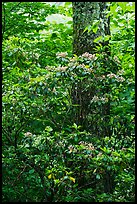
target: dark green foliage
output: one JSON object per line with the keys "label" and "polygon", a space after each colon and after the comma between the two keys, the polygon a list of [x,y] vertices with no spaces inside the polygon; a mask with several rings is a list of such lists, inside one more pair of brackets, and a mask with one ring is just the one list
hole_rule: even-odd
{"label": "dark green foliage", "polygon": [[[96,39],[97,46],[95,55],[90,55],[88,52],[78,57],[77,55],[71,56],[72,52],[72,21],[70,20],[65,23],[49,22],[44,19],[50,14],[61,14],[71,17],[72,13],[71,3],[67,2],[62,6],[51,6],[47,4],[39,2],[5,2],[3,5],[3,20],[2,65],[3,76],[2,91],[2,189],[2,198],[3,202],[135,202],[135,196],[135,122],[135,96],[134,45],[134,3],[124,2],[112,2],[109,15],[111,16],[111,36],[110,43],[106,50],[111,50],[111,57],[105,53],[106,48],[101,45],[101,38]],[[108,103],[110,107],[110,113],[107,115],[105,111]],[[130,29],[124,25],[128,24]],[[76,99],[74,104],[73,96]],[[119,33],[117,35],[116,28]],[[128,14],[130,18],[127,19]]]}

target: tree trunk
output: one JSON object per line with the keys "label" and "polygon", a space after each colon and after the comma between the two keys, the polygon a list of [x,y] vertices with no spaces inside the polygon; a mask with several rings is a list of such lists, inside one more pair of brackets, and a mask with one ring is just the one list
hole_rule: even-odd
{"label": "tree trunk", "polygon": [[[96,38],[99,36],[109,35],[110,34],[109,23],[109,18],[107,18],[105,13],[103,12],[105,11],[107,7],[106,2],[72,2],[73,8],[73,35],[74,39],[73,44],[73,54],[81,55],[82,54],[86,52],[93,53],[96,51],[94,49],[96,45],[93,41]],[[85,28],[88,26],[92,26],[95,22],[96,20],[97,24],[98,30],[93,32],[92,30],[88,31],[88,30],[84,32]]]}
{"label": "tree trunk", "polygon": [[[105,11],[107,7],[107,3],[105,2],[72,2],[73,8],[73,54],[75,54],[79,56],[86,52],[90,53],[91,54],[96,53],[95,46],[96,48],[96,44],[94,41],[97,37],[101,36],[103,37],[107,35],[110,35],[110,20],[106,15]],[[88,110],[88,105],[96,92],[98,91],[93,88],[91,93],[91,89],[85,92],[84,93],[83,87],[83,83],[85,83],[83,80],[82,82],[74,84],[72,94],[72,102],[79,105],[76,115],[75,121],[78,125],[82,125],[84,120],[83,115],[89,111],[92,115],[91,109]],[[108,124],[109,124],[110,106],[109,101],[102,109],[102,114],[104,118],[105,127],[103,129],[103,135],[101,131],[100,135],[105,137],[110,135],[110,130]],[[112,184],[111,186],[112,180],[113,180],[108,172],[107,171],[104,177],[104,184],[105,192],[109,192],[108,193],[112,192]],[[102,42],[102,46],[108,45],[109,41]],[[106,48],[105,53],[110,54],[108,50]],[[110,92],[109,91],[109,87],[107,87],[106,93]],[[88,126],[86,127],[85,125],[84,129],[89,130]],[[93,134],[97,135],[99,134],[94,132]],[[90,95],[90,98],[87,98],[88,95]],[[86,100],[86,106],[84,103]],[[90,29],[85,29],[88,28]]]}
{"label": "tree trunk", "polygon": [[[96,53],[95,46],[96,48],[96,43],[94,43],[94,41],[97,37],[101,36],[110,35],[110,21],[105,12],[107,7],[107,3],[105,2],[72,2],[73,8],[73,54],[80,55],[86,52],[92,53],[90,54]],[[90,89],[89,92],[84,93],[82,89],[83,85],[81,82],[73,85],[72,98],[74,104],[79,104],[78,109],[76,112],[75,121],[78,125],[82,125],[87,122],[85,119],[84,115],[88,112],[87,106],[90,102],[90,101],[96,92],[96,90],[92,90],[92,94]],[[108,121],[109,109],[109,104],[106,105],[108,106],[104,109],[104,113],[103,114],[107,117],[104,117],[104,121]],[[96,21],[96,29],[90,29],[85,31],[85,28],[88,27],[92,26]],[[104,134],[109,134],[109,131],[105,128]],[[104,42],[102,42],[103,45],[107,45],[108,41]],[[87,98],[88,94],[90,96],[87,100]],[[86,104],[82,103],[86,101]],[[108,52],[108,50],[105,51]],[[107,92],[109,91],[108,89]]]}

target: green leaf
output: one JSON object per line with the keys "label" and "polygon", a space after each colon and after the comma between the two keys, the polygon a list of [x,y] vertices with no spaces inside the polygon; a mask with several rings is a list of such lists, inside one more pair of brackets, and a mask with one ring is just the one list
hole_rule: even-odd
{"label": "green leaf", "polygon": [[53,131],[52,127],[48,126],[47,125],[45,129],[48,133],[49,132]]}
{"label": "green leaf", "polygon": [[91,27],[91,29],[96,35],[97,30],[98,32],[100,20],[94,20]]}
{"label": "green leaf", "polygon": [[64,180],[68,179],[70,177],[68,176],[64,176]]}
{"label": "green leaf", "polygon": [[95,43],[100,42],[101,42],[103,38],[104,37],[100,36],[94,39],[94,41]]}
{"label": "green leaf", "polygon": [[72,127],[76,129],[77,131],[78,127],[76,123],[75,122]]}
{"label": "green leaf", "polygon": [[29,174],[33,174],[34,173],[34,169],[30,169],[32,170],[29,170]]}
{"label": "green leaf", "polygon": [[96,177],[96,179],[100,179],[101,178],[99,174],[97,174]]}
{"label": "green leaf", "polygon": [[92,27],[93,26],[90,25],[86,26],[83,32],[83,33],[87,31],[90,32]]}

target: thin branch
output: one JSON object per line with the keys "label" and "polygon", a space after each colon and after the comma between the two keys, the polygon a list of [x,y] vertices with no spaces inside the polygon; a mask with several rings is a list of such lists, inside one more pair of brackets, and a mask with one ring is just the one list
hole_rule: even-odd
{"label": "thin branch", "polygon": [[93,182],[89,182],[91,183],[88,183],[82,186],[78,187],[78,189],[85,188],[83,187],[88,186],[92,184],[93,184]]}
{"label": "thin branch", "polygon": [[15,150],[16,152],[17,145],[17,141],[19,133],[21,132],[24,127],[28,122],[30,120],[28,120],[23,123],[21,125],[18,129],[18,131],[17,129],[15,133],[14,144]]}
{"label": "thin branch", "polygon": [[3,132],[8,136],[9,136],[9,133],[7,132],[8,131],[3,128],[5,127],[2,127]]}
{"label": "thin branch", "polygon": [[5,135],[7,140],[12,144],[13,142],[10,137],[9,133],[7,132],[8,131],[3,128],[5,127],[2,127],[2,131],[3,131]]}
{"label": "thin branch", "polygon": [[20,172],[16,179],[12,184],[13,187],[15,183],[15,182],[19,180],[20,176],[22,175],[25,170],[27,166],[24,166],[23,170]]}
{"label": "thin branch", "polygon": [[15,135],[17,135],[22,131],[23,127],[27,124],[29,120],[28,120],[23,123],[21,125],[18,129],[17,131],[16,129]]}
{"label": "thin branch", "polygon": [[19,2],[18,4],[11,8],[12,9],[8,12],[10,13],[11,12],[23,2]]}

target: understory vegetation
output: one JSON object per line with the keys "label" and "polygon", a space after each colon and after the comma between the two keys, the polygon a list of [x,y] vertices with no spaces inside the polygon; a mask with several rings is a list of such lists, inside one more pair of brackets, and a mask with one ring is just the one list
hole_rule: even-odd
{"label": "understory vegetation", "polygon": [[[73,31],[72,10],[71,2],[66,2],[61,5],[51,5],[47,3],[37,2],[2,2],[2,71],[3,75],[2,82],[2,198],[3,202],[96,202],[135,202],[135,196],[135,78],[135,4],[132,2],[111,2],[109,11],[111,36],[106,36],[106,42],[109,38],[109,44],[107,48],[111,54],[107,55],[105,52],[106,48],[101,45],[101,37],[95,40],[97,45],[95,54],[91,54],[86,52],[79,56],[73,55],[72,50]],[[109,113],[106,112],[109,106]]]}

